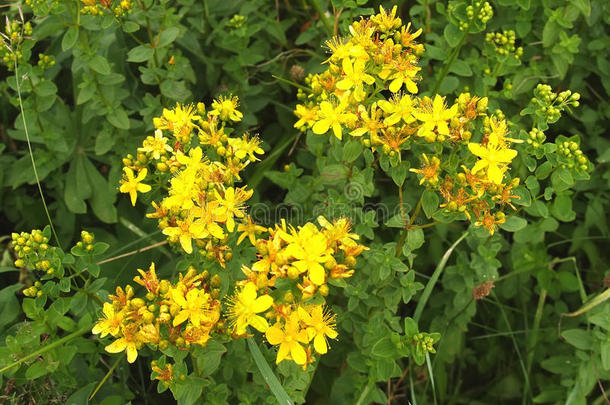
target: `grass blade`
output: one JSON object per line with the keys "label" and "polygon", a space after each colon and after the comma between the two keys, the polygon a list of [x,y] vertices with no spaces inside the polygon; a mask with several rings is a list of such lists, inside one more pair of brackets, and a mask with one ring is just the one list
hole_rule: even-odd
{"label": "grass blade", "polygon": [[247,340],[249,349],[255,362],[265,381],[277,399],[280,405],[294,405],[294,403],[286,392],[278,379],[273,372],[253,338],[248,338]]}

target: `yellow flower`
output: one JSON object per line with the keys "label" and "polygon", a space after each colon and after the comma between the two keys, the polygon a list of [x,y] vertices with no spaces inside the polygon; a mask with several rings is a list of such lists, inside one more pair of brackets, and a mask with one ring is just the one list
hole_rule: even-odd
{"label": "yellow flower", "polygon": [[176,221],[176,226],[169,226],[163,229],[163,233],[175,241],[179,241],[183,249],[187,254],[191,254],[193,250],[192,247],[192,239],[198,239],[206,237],[207,235],[206,229],[204,225],[198,222],[193,222],[194,217],[193,214],[194,208],[185,219]]}
{"label": "yellow flower", "polygon": [[[300,243],[291,243],[286,249],[286,253],[298,260],[291,264],[302,273],[307,272],[312,283],[318,286],[324,284],[325,278],[325,272],[324,267],[319,263],[325,263],[330,259],[329,250],[327,246],[327,240],[324,234],[320,233],[311,233],[305,238],[299,235]],[[306,227],[301,230],[304,231]]]}
{"label": "yellow flower", "polygon": [[133,279],[136,283],[141,285],[145,287],[147,291],[152,293],[156,295],[159,293],[159,280],[156,274],[155,268],[155,264],[156,263],[152,262],[147,273],[140,269],[136,270],[141,274]]}
{"label": "yellow flower", "polygon": [[324,310],[322,305],[315,305],[310,307],[306,310],[301,306],[298,307],[298,314],[303,323],[307,326],[306,331],[310,340],[313,339],[314,348],[318,354],[325,354],[328,349],[327,337],[334,339],[338,336],[335,326],[336,315]]}
{"label": "yellow flower", "polygon": [[185,289],[179,287],[170,289],[172,301],[180,307],[180,311],[175,316],[173,320],[173,326],[179,325],[188,320],[196,327],[199,327],[201,323],[207,321],[208,319],[206,315],[209,305],[210,296],[203,290],[196,288],[194,288],[188,291],[185,297]]}
{"label": "yellow flower", "polygon": [[328,241],[337,241],[346,246],[355,246],[358,244],[354,241],[359,240],[359,235],[350,232],[351,230],[351,224],[348,218],[343,217],[333,221],[332,225],[324,216],[318,216],[317,221],[323,228]]}
{"label": "yellow flower", "polygon": [[417,136],[424,137],[431,133],[436,129],[439,135],[448,135],[449,133],[448,121],[455,116],[458,110],[458,105],[454,104],[451,108],[447,109],[444,102],[446,98],[439,96],[438,93],[432,101],[429,97],[424,97],[420,110],[415,110],[413,114],[418,120],[423,122],[423,124],[418,131]]}
{"label": "yellow flower", "polygon": [[252,221],[252,219],[249,215],[245,215],[247,216],[242,220],[242,223],[238,224],[237,229],[238,232],[242,232],[237,241],[238,246],[247,236],[252,244],[252,245],[256,245],[256,233],[266,232],[266,228],[262,226],[258,225]]}
{"label": "yellow flower", "polygon": [[373,139],[378,135],[380,129],[381,129],[385,126],[380,121],[382,113],[381,109],[377,109],[377,103],[373,103],[371,106],[370,117],[367,113],[366,107],[362,105],[359,105],[358,110],[362,124],[357,128],[350,132],[350,136],[361,136],[368,132],[370,137]]}
{"label": "yellow flower", "polygon": [[282,329],[280,321],[268,328],[265,335],[271,345],[279,345],[276,361],[277,364],[286,359],[291,359],[296,363],[300,365],[306,364],[307,358],[306,352],[301,344],[307,344],[309,341],[306,331],[301,328],[298,314],[292,313],[288,318]]}
{"label": "yellow flower", "polygon": [[166,364],[165,367],[161,368],[157,365],[154,362],[152,368],[151,367],[152,371],[158,375],[154,377],[154,378],[160,381],[172,381],[173,379],[173,366],[170,364]]}
{"label": "yellow flower", "polygon": [[387,32],[395,28],[399,28],[402,23],[400,18],[396,16],[397,6],[393,6],[393,7],[390,13],[387,13],[385,9],[380,5],[380,13],[373,16],[371,16],[370,20],[378,25],[380,31]]}
{"label": "yellow flower", "polygon": [[239,105],[239,99],[235,96],[227,96],[229,97],[220,96],[219,98],[214,100],[211,106],[212,108],[209,114],[215,116],[219,116],[220,120],[226,121],[231,120],[236,122],[241,121],[243,115],[240,111],[236,110]]}
{"label": "yellow flower", "polygon": [[312,127],[318,118],[317,111],[318,113],[319,108],[318,106],[314,106],[310,108],[304,105],[298,104],[295,109],[294,114],[300,119],[293,126],[298,129],[302,129],[306,127]]}
{"label": "yellow flower", "polygon": [[138,346],[141,346],[142,342],[138,339],[137,324],[131,324],[121,329],[123,336],[115,341],[109,345],[105,347],[105,350],[110,353],[118,353],[125,351],[127,355],[127,359],[129,363],[135,362],[137,355],[137,350]]}
{"label": "yellow flower", "polygon": [[361,59],[356,60],[353,64],[350,58],[345,58],[342,62],[342,66],[345,77],[337,83],[336,86],[339,90],[348,90],[353,87],[356,88],[361,88],[364,82],[369,85],[374,83],[375,79],[370,75],[365,72],[365,61]]}
{"label": "yellow flower", "polygon": [[399,97],[397,96],[393,97],[391,101],[383,100],[379,101],[379,107],[388,115],[384,120],[384,124],[390,126],[396,124],[401,120],[408,124],[409,124],[415,121],[413,114],[414,113],[413,102],[410,96],[406,94]]}
{"label": "yellow flower", "polygon": [[331,57],[323,62],[326,63],[330,61],[337,62],[346,58],[352,57],[360,59],[368,60],[368,55],[362,46],[353,44],[352,42],[343,40],[339,37],[335,37],[325,43],[331,51]]}
{"label": "yellow flower", "polygon": [[342,138],[342,129],[340,125],[354,122],[358,119],[355,114],[349,112],[345,112],[346,104],[341,103],[334,107],[331,103],[327,101],[320,102],[319,120],[314,125],[312,129],[315,134],[325,134],[331,127],[334,134],[340,141]]}
{"label": "yellow flower", "polygon": [[223,220],[215,212],[218,205],[217,201],[205,203],[200,207],[194,207],[193,210],[199,218],[195,221],[197,225],[202,227],[202,231],[199,238],[205,238],[211,235],[218,239],[224,238],[224,231],[217,222]]}
{"label": "yellow flower", "polygon": [[143,152],[148,152],[152,153],[152,157],[158,160],[161,156],[166,154],[166,152],[172,152],[173,150],[167,143],[167,139],[162,135],[162,131],[157,129],[154,137],[149,136],[143,141],[142,147],[138,148],[138,151]]}
{"label": "yellow flower", "polygon": [[193,122],[199,120],[200,116],[196,115],[194,106],[190,105],[184,106],[177,104],[173,110],[164,109],[161,117],[154,117],[153,122],[156,129],[166,129],[172,132],[178,141],[185,144],[190,140],[191,132],[195,125]]}
{"label": "yellow flower", "polygon": [[245,187],[236,189],[232,187],[230,187],[224,190],[224,194],[222,197],[216,189],[215,194],[218,205],[214,212],[217,215],[221,218],[226,221],[227,230],[232,233],[235,227],[234,217],[243,218],[244,216],[244,211],[245,207],[244,202],[252,196],[254,190],[245,190]]}
{"label": "yellow flower", "polygon": [[121,311],[116,312],[114,307],[111,303],[105,302],[103,306],[103,311],[104,318],[100,318],[98,322],[94,326],[92,330],[92,334],[99,334],[102,338],[109,334],[116,337],[119,332],[120,327],[124,318],[124,313]]}
{"label": "yellow flower", "polygon": [[403,59],[394,60],[389,64],[385,65],[379,75],[380,78],[385,80],[387,79],[392,81],[389,86],[389,90],[393,93],[401,91],[403,84],[410,93],[415,94],[418,92],[418,88],[413,79],[416,77],[421,68],[414,65],[410,58],[406,57]]}
{"label": "yellow flower", "polygon": [[261,142],[259,138],[255,136],[249,139],[245,134],[242,138],[228,138],[228,142],[234,149],[234,154],[238,159],[243,160],[247,156],[250,160],[255,161],[259,160],[255,154],[263,154],[264,150],[260,146]]}
{"label": "yellow flower", "polygon": [[469,143],[468,148],[474,155],[480,158],[475,164],[471,172],[475,174],[486,167],[487,171],[487,178],[493,183],[498,184],[502,184],[503,173],[509,168],[505,167],[517,156],[517,151],[502,147],[496,133],[492,132],[489,136],[486,148],[477,143]]}
{"label": "yellow flower", "polygon": [[257,297],[257,289],[254,283],[248,282],[242,289],[233,296],[229,298],[228,307],[228,318],[235,334],[242,335],[246,333],[246,329],[249,324],[262,333],[268,329],[268,324],[265,318],[257,314],[265,311],[270,308],[273,303],[273,298],[266,294]]}
{"label": "yellow flower", "polygon": [[125,173],[123,179],[119,181],[121,185],[119,189],[121,193],[129,193],[131,200],[132,205],[135,206],[137,198],[137,192],[145,193],[151,190],[151,186],[146,184],[141,183],[147,175],[147,169],[145,168],[139,171],[137,177],[134,177],[134,173],[132,169],[128,167],[124,167],[123,169]]}
{"label": "yellow flower", "polygon": [[423,176],[420,181],[420,185],[427,181],[430,185],[435,186],[438,182],[438,176],[439,172],[440,162],[439,158],[433,156],[431,160],[429,160],[426,154],[422,154],[423,158],[425,162],[421,169],[410,169],[410,171],[420,174]]}
{"label": "yellow flower", "polygon": [[491,236],[495,233],[496,225],[505,223],[506,220],[503,212],[499,212],[493,215],[486,209],[482,218],[475,222],[475,226],[484,226],[489,232]]}

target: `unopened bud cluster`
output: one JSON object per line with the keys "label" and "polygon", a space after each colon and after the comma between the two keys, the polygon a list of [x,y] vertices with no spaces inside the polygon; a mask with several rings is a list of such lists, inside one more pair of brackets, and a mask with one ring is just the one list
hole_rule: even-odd
{"label": "unopened bud cluster", "polygon": [[117,18],[125,16],[132,11],[133,7],[131,0],[81,0],[83,6],[81,9],[81,13],[97,16],[109,13],[113,14]]}
{"label": "unopened bud cluster", "polygon": [[539,84],[534,91],[534,96],[530,102],[534,109],[537,116],[549,123],[554,123],[560,118],[563,111],[570,106],[579,107],[580,93],[573,93],[569,90],[567,90],[557,93],[552,90],[551,86],[543,84]]}
{"label": "unopened bud cluster", "polygon": [[32,26],[30,22],[24,22],[15,20],[11,21],[7,21],[7,25],[5,26],[4,33],[0,33],[0,59],[10,72],[15,68],[15,63],[19,64],[24,62],[23,45],[26,37],[32,35]]}
{"label": "unopened bud cluster", "polygon": [[51,260],[53,256],[48,244],[49,238],[43,234],[43,231],[35,229],[30,233],[24,232],[11,234],[12,239],[11,246],[19,258],[13,263],[17,268],[22,268],[26,267],[45,272],[50,275],[54,274],[56,269]]}
{"label": "unopened bud cluster", "polygon": [[503,30],[502,33],[498,32],[494,33],[486,33],[486,42],[493,46],[495,52],[499,55],[503,56],[507,56],[511,55],[516,59],[520,59],[523,54],[523,48],[515,46],[515,30]]}
{"label": "unopened bud cluster", "polygon": [[586,156],[579,147],[578,143],[574,141],[566,140],[559,140],[557,143],[558,152],[560,156],[560,163],[562,168],[573,169],[578,169],[586,172],[589,168],[589,162]]}
{"label": "unopened bud cluster", "polygon": [[[474,0],[465,8],[465,19],[461,16],[455,15],[458,19],[458,28],[462,31],[466,32],[473,29],[475,27],[484,27],[489,20],[493,17],[493,9],[488,1]],[[449,13],[456,14],[450,5],[449,9]]]}

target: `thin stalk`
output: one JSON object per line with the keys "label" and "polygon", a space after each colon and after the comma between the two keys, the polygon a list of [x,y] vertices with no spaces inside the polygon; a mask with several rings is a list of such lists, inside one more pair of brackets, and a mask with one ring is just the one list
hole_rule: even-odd
{"label": "thin stalk", "polygon": [[112,374],[119,363],[124,357],[125,356],[118,356],[114,363],[106,374],[96,387],[93,392],[89,398],[90,402],[99,390]]}
{"label": "thin stalk", "polygon": [[315,11],[317,12],[320,19],[323,23],[325,27],[326,30],[330,36],[333,36],[334,31],[332,26],[326,15],[319,5],[318,0],[310,0],[310,2]]}
{"label": "thin stalk", "polygon": [[43,347],[16,361],[1,369],[0,370],[0,375],[8,370],[42,354],[75,338],[80,336],[91,330],[90,326],[78,330],[62,338]]}
{"label": "thin stalk", "polygon": [[[539,297],[537,308],[534,319],[532,327],[527,344],[527,354],[526,365],[527,375],[531,375],[531,371],[536,344],[537,342],[540,324],[547,295],[547,290],[543,289]],[[523,397],[525,398],[525,394],[528,387],[524,387]]]}
{"label": "thin stalk", "polygon": [[463,235],[458,238],[445,253],[441,259],[433,273],[432,277],[430,279],[427,283],[425,288],[415,310],[413,318],[417,324],[418,323],[422,313],[435,285],[443,271],[451,254],[456,247],[465,239],[468,234],[467,230]]}
{"label": "thin stalk", "polygon": [[[399,241],[396,247],[395,256],[399,257],[409,232],[412,229],[420,229],[417,227],[406,226],[403,230]],[[408,221],[408,225],[412,224],[419,214],[421,210],[423,201],[423,194],[415,208],[414,212]],[[402,210],[402,187],[399,190],[399,198]]]}
{"label": "thin stalk", "polygon": [[126,257],[130,256],[149,250],[162,246],[168,243],[168,242],[169,241],[165,240],[130,252],[129,252],[113,257],[106,259],[96,263],[97,264],[99,265],[114,261]]}
{"label": "thin stalk", "polygon": [[366,398],[372,389],[374,385],[373,383],[369,382],[365,387],[358,399],[358,400],[356,403],[356,405],[363,405]]}
{"label": "thin stalk", "polygon": [[47,218],[58,247],[61,249],[61,244],[52,221],[41,186],[40,180],[31,145],[27,123],[25,117],[25,110],[24,110],[21,92],[20,79],[18,73],[17,57],[15,56],[14,61],[16,86],[22,119],[28,148],[32,166],[40,196],[42,201]]}
{"label": "thin stalk", "polygon": [[[526,368],[522,355],[515,337],[514,337],[511,326],[503,306],[499,301],[495,293],[492,291],[491,295],[494,299],[494,303],[497,305],[500,310],[503,319],[508,329],[512,333],[509,335],[512,342],[517,355],[522,372],[524,376],[525,382],[525,387],[527,387],[523,390],[528,392],[531,400],[531,387],[528,374]],[[525,400],[525,394],[524,396],[524,402]]]}
{"label": "thin stalk", "polygon": [[458,55],[465,40],[467,34],[463,34],[462,38],[458,44],[453,50],[447,62],[444,66],[438,78],[437,79],[433,89],[432,94],[436,94],[438,91],[443,80],[447,74],[452,64]]}

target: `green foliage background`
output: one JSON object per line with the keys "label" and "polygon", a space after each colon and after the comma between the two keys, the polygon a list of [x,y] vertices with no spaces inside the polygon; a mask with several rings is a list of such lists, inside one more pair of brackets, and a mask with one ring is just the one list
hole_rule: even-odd
{"label": "green foliage background", "polygon": [[[524,222],[508,224],[492,238],[474,228],[454,250],[417,323],[410,320],[440,259],[466,228],[457,222],[409,232],[400,258],[394,258],[400,231],[388,217],[385,224],[364,203],[397,206],[396,184],[404,182],[405,200],[413,208],[421,197],[415,176],[391,172],[393,182],[370,167],[336,176],[338,166],[368,157],[357,146],[294,130],[296,89],[290,82],[302,85],[303,74],[322,71],[328,37],[345,34],[352,20],[375,12],[380,2],[337,0],[288,1],[142,0],[126,18],[82,15],[79,1],[32,0],[21,6],[34,31],[24,41],[17,74],[22,78],[23,107],[43,192],[62,246],[72,245],[85,228],[112,247],[99,260],[163,240],[153,221],[144,219],[145,206],[132,207],[118,191],[122,157],[153,132],[152,118],[177,102],[210,102],[217,94],[230,92],[241,97],[242,129],[261,134],[267,157],[249,169],[245,182],[255,190],[253,203],[301,208],[295,222],[315,218],[314,212],[355,217],[355,230],[371,248],[351,279],[333,293],[333,307],[339,314],[339,339],[317,367],[305,371],[282,362],[275,371],[293,401],[312,403],[413,403],[472,404],[497,403],[606,404],[610,377],[610,312],[606,301],[577,317],[564,317],[609,287],[608,223],[610,178],[610,102],[610,3],[603,0],[491,0],[494,15],[487,24],[471,23],[465,35],[458,27],[469,18],[462,10],[475,1],[399,1],[399,16],[416,29],[423,27],[422,92],[454,96],[464,91],[490,98],[490,109],[500,108],[517,127],[527,128],[528,117],[520,115],[540,82],[581,93],[581,106],[565,115],[546,132],[547,138],[580,135],[580,147],[596,166],[589,180],[577,182],[540,170],[530,173],[526,159],[516,163],[531,202],[522,204]],[[0,213],[3,253],[0,265],[0,368],[30,352],[79,330],[100,310],[90,294],[103,294],[131,280],[137,267],[146,268],[152,259],[162,263],[161,274],[171,275],[179,258],[165,247],[101,265],[98,278],[86,290],[51,306],[24,299],[19,292],[28,281],[27,275],[14,270],[9,233],[45,227],[47,221],[28,154],[13,68],[6,61],[0,70]],[[0,376],[3,387],[0,399],[21,403],[84,403],[114,362],[101,345],[84,334]],[[275,403],[242,339],[227,346],[211,344],[201,355],[209,373],[180,388],[179,403],[193,403],[200,395],[208,403]],[[91,403],[167,403],[171,394],[156,394],[156,383],[149,379],[149,361],[144,354],[132,367],[121,362]],[[513,29],[524,54],[520,60],[508,60],[490,51],[484,34]],[[441,333],[436,353],[417,366],[406,344],[418,330]],[[489,280],[496,280],[492,295],[475,303],[471,290]],[[0,9],[10,20],[19,19],[18,2]],[[424,214],[430,218],[439,203],[432,198],[424,202]],[[54,56],[55,65],[41,68],[39,54]],[[274,355],[262,345],[264,355],[271,364]],[[232,20],[236,14],[246,18],[240,24]],[[238,253],[230,267],[239,269]]]}

